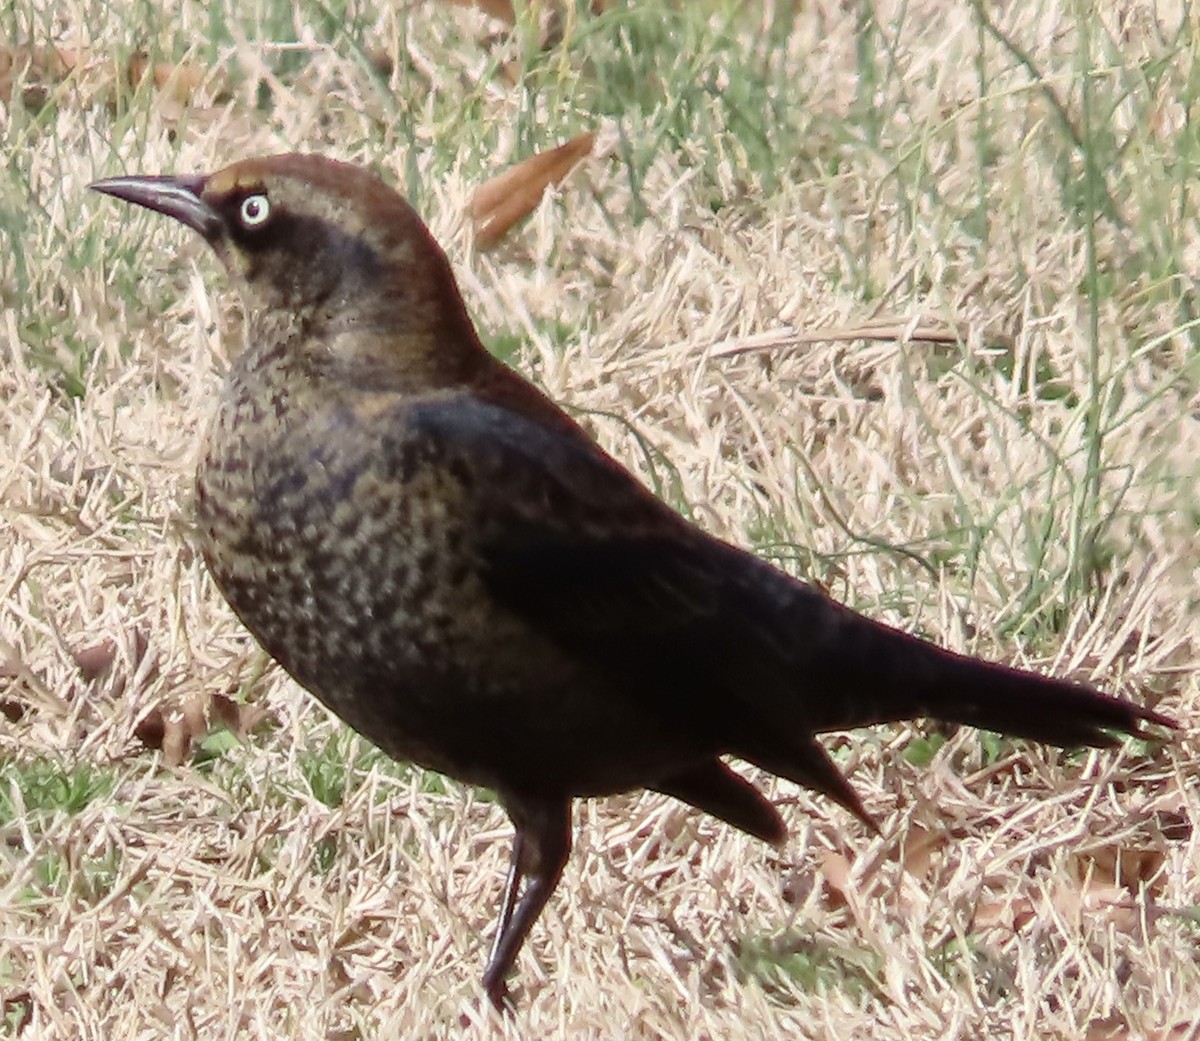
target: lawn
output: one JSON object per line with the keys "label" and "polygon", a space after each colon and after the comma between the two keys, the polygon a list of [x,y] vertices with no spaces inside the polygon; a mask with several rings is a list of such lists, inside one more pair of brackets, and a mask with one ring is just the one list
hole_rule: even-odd
{"label": "lawn", "polygon": [[[33,0],[0,11],[0,696],[0,1036],[47,1039],[504,1037],[769,1039],[1200,1038],[1200,751],[1190,724],[1200,716],[1200,293],[1200,25],[1186,4],[1160,3],[715,0],[519,6],[515,28],[469,5],[246,0],[145,5]],[[509,822],[491,795],[390,761],[329,716],[265,658],[221,600],[192,545],[191,478],[216,387],[240,340],[240,305],[196,235],[85,190],[100,176],[211,170],[248,155],[320,151],[372,167],[406,193],[448,252],[485,343],[563,404],[652,489],[708,531],[753,549],[864,613],[967,652],[1080,679],[1171,713],[1185,725],[1175,741],[1076,754],[918,721],[825,739],[883,830],[876,837],[828,801],[757,775],[784,813],[793,837],[777,851],[662,797],[636,794],[578,805],[575,856],[519,962],[516,1015],[496,1018],[478,988],[508,858]],[[592,152],[491,249],[477,239],[474,192],[510,166],[589,131]]]}

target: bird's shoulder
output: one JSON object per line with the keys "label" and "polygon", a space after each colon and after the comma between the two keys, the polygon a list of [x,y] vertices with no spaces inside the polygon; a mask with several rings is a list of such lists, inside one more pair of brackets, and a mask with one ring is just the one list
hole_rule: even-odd
{"label": "bird's shoulder", "polygon": [[[522,383],[463,388],[406,399],[399,409],[405,445],[451,472],[489,514],[508,524],[527,523],[542,531],[561,529],[582,538],[670,536],[687,540],[700,535],[607,452],[579,424],[529,384]],[[365,401],[359,408],[375,407]]]}
{"label": "bird's shoulder", "polygon": [[492,594],[512,609],[546,627],[580,632],[638,627],[647,632],[678,627],[690,618],[710,617],[718,610],[731,575],[728,556],[742,554],[698,529],[654,495],[571,419],[529,384],[498,385],[408,399],[400,408],[403,450],[453,478],[463,495],[485,580]]}

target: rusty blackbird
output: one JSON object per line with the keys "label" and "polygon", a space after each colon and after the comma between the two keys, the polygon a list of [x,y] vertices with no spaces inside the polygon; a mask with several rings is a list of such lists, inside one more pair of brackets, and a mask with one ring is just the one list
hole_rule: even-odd
{"label": "rusty blackbird", "polygon": [[485,351],[466,310],[447,258],[405,199],[366,170],[311,154],[245,160],[207,176],[127,176],[98,181],[91,188],[177,219],[207,240],[245,297],[247,339],[226,378],[198,472],[196,506],[201,547],[215,581],[257,641],[306,689],[389,755],[496,791],[515,827],[510,869],[483,986],[497,1007],[507,1002],[506,980],[526,936],[558,883],[570,849],[572,800],[646,788],[671,795],[768,842],[781,843],[786,831],[777,809],[726,761],[735,758],[827,795],[869,824],[863,805],[816,738],[820,732],[927,716],[1062,746],[1106,746],[1148,724],[1173,725],[1165,715],[1083,686],[966,657],[861,616],[749,553],[706,534],[659,501],[546,396]]}

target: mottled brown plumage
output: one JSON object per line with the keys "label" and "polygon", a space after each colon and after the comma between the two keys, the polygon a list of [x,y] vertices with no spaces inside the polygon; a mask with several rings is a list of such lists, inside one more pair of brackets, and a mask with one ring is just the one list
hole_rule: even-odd
{"label": "mottled brown plumage", "polygon": [[1148,723],[1173,725],[1160,714],[1080,686],[967,658],[861,617],[758,559],[699,531],[652,496],[553,403],[483,350],[446,259],[410,206],[369,172],[318,157],[289,155],[240,163],[207,177],[109,179],[92,187],[177,218],[206,237],[246,296],[248,339],[228,374],[197,480],[197,511],[203,555],[233,609],[276,660],[333,711],[391,755],[497,791],[516,827],[511,871],[484,986],[497,1005],[522,941],[553,890],[569,853],[571,800],[647,787],[675,796],[767,841],[781,842],[786,831],[776,809],[722,760],[734,756],[829,795],[869,824],[862,806],[813,735],[823,731],[926,715],[1062,745],[1104,746]]}

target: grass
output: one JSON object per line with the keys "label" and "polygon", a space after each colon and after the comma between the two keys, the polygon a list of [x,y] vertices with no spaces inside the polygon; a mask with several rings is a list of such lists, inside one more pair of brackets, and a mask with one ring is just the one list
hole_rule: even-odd
{"label": "grass", "polygon": [[745,978],[753,979],[782,1005],[801,1003],[811,997],[824,998],[829,991],[843,991],[856,1003],[864,1003],[883,989],[877,985],[881,958],[875,950],[839,950],[816,942],[807,936],[754,939],[737,951],[738,963]]}
{"label": "grass", "polygon": [[[0,176],[0,810],[0,1032],[26,1038],[504,1036],[1169,1038],[1196,1036],[1197,754],[1190,732],[1166,749],[1135,741],[1119,753],[1066,755],[967,731],[900,726],[828,740],[885,833],[876,839],[803,791],[770,782],[794,835],[778,853],[654,796],[629,796],[579,807],[576,857],[520,963],[521,1012],[499,1025],[478,1006],[478,981],[507,859],[508,823],[492,797],[390,762],[332,720],[262,658],[209,582],[189,540],[190,478],[211,396],[239,336],[238,306],[195,237],[85,192],[87,181],[113,173],[206,170],[247,155],[299,148],[370,164],[405,190],[449,252],[485,342],[577,414],[647,484],[706,529],[759,551],[866,613],[964,650],[1073,675],[1196,719],[1199,342],[1195,20],[1167,5],[909,3],[645,3],[567,4],[547,48],[532,4],[511,35],[476,11],[441,5],[179,3],[170,10],[37,0],[0,11],[0,38],[85,51],[69,77],[14,65]],[[473,250],[467,208],[473,187],[505,166],[587,128],[598,132],[596,153],[492,254]],[[135,739],[135,726],[156,706],[170,718],[218,693],[269,708],[274,722],[241,740],[216,727],[174,768]],[[190,97],[121,74],[136,51],[208,77]],[[961,331],[946,342],[846,334],[864,322],[923,320]],[[1157,866],[1134,879],[1079,874],[1080,851],[1120,851]],[[110,667],[89,679],[74,656],[105,638],[118,649]]]}

